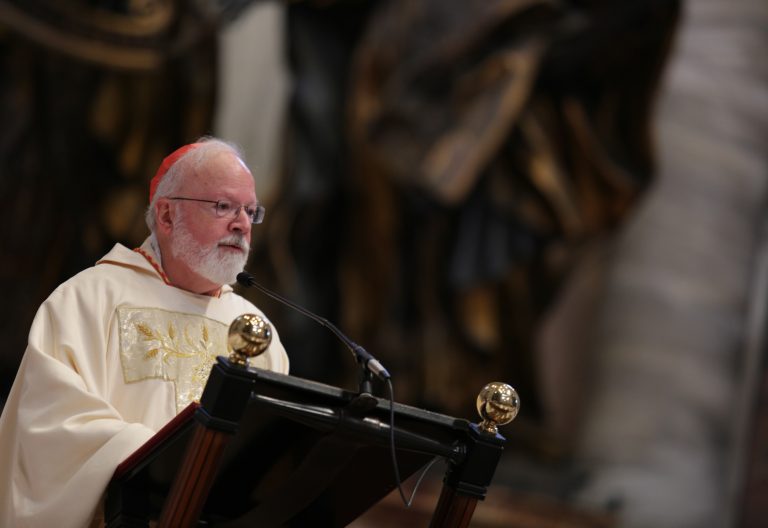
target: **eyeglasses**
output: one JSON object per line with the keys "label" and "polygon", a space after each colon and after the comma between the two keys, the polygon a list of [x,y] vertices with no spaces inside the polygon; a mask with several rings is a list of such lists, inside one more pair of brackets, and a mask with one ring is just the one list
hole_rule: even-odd
{"label": "eyeglasses", "polygon": [[192,198],[182,197],[169,197],[168,199],[200,202],[214,204],[214,210],[217,217],[237,218],[242,208],[250,220],[251,224],[259,224],[263,221],[265,214],[265,208],[260,205],[236,205],[227,200],[217,200],[219,201]]}

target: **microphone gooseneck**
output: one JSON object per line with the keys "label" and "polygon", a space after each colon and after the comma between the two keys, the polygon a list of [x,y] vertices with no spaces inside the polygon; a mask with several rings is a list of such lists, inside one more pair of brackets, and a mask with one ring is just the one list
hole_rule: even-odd
{"label": "microphone gooseneck", "polygon": [[361,346],[352,341],[328,320],[304,308],[259,284],[249,272],[243,271],[237,275],[236,282],[247,287],[254,287],[270,297],[304,315],[330,330],[338,339],[344,343],[354,355],[356,360],[362,367],[363,380],[358,398],[365,403],[361,404],[368,409],[371,405],[376,406],[376,398],[371,396],[370,383],[372,374],[376,376],[385,382],[389,391],[389,422],[390,444],[394,476],[401,498],[406,507],[410,507],[420,484],[429,469],[438,458],[433,459],[424,470],[415,485],[409,500],[405,497],[398,467],[395,444],[394,393],[391,377],[388,371],[372,356]]}
{"label": "microphone gooseneck", "polygon": [[270,297],[302,314],[329,329],[338,339],[344,343],[353,354],[357,362],[370,372],[382,380],[389,380],[391,377],[385,367],[361,346],[355,343],[339,330],[336,326],[326,319],[317,315],[259,284],[250,273],[243,271],[238,274],[236,279],[239,284],[248,287],[254,287]]}

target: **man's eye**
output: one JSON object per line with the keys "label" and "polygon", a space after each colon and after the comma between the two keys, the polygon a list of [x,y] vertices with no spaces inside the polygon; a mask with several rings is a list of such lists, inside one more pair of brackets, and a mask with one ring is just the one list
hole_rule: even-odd
{"label": "man's eye", "polygon": [[256,213],[257,211],[256,207],[248,207],[246,208],[245,209],[246,213],[249,217],[254,218],[256,217]]}
{"label": "man's eye", "polygon": [[219,213],[226,213],[232,210],[232,204],[228,202],[220,201],[216,203],[216,208]]}

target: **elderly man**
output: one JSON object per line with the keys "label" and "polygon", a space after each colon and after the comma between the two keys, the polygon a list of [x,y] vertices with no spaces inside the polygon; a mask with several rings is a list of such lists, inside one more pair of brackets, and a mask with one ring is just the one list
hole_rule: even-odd
{"label": "elderly man", "polygon": [[[181,148],[166,158],[151,183],[147,221],[151,234],[141,247],[132,251],[118,244],[96,264],[59,286],[39,309],[32,325],[26,352],[0,422],[0,526],[84,527],[98,517],[100,499],[117,465],[185,407],[200,396],[215,357],[226,353],[226,333],[231,320],[244,313],[261,313],[255,306],[233,292],[230,286],[247,261],[252,225],[260,223],[265,212],[257,199],[253,178],[234,146],[209,137]],[[287,374],[287,356],[275,330],[269,350],[251,361],[253,365]]]}

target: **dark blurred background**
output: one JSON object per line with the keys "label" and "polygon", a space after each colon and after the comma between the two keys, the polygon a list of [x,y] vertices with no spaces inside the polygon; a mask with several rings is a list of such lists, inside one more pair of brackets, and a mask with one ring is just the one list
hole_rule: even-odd
{"label": "dark blurred background", "polygon": [[[58,284],[93,263],[117,242],[138,247],[148,233],[143,220],[149,180],[166,153],[207,133],[241,144],[268,212],[265,223],[255,228],[250,270],[262,283],[334,322],[392,371],[398,401],[476,421],[474,396],[490,380],[514,385],[523,401],[520,416],[501,431],[509,441],[487,501],[478,507],[473,526],[532,528],[606,526],[670,528],[761,526],[768,513],[768,377],[765,363],[766,221],[768,110],[768,4],[757,0],[624,0],[329,0],[277,2],[236,0],[0,0],[0,183],[3,197],[0,272],[3,287],[0,403],[8,395],[36,309]],[[327,330],[251,291],[244,291],[276,324],[291,359],[293,375],[354,389],[357,383],[353,358]],[[357,523],[358,528],[422,524],[437,486],[428,482],[410,514],[393,500]]]}

